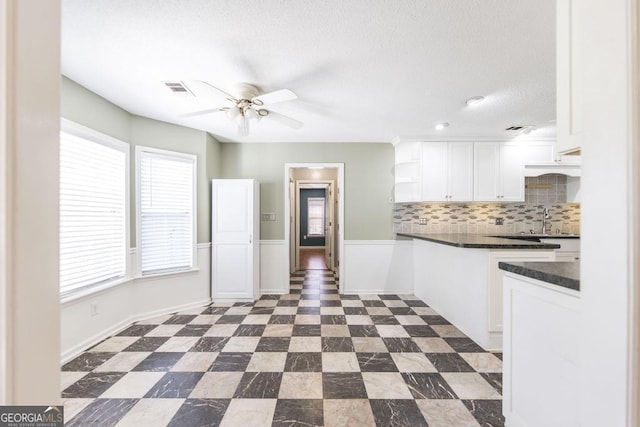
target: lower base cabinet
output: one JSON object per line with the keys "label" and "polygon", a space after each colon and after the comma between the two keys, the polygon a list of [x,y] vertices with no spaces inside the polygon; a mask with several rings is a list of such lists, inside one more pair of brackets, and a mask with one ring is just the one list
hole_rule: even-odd
{"label": "lower base cabinet", "polygon": [[579,331],[580,301],[579,292],[510,273],[505,273],[503,284],[504,290],[503,411],[507,427],[566,427],[579,426]]}

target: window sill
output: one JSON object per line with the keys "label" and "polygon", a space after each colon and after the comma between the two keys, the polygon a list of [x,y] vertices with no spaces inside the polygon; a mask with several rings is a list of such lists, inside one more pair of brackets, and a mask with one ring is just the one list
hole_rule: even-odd
{"label": "window sill", "polygon": [[201,270],[195,266],[194,268],[186,270],[182,270],[166,272],[156,273],[144,275],[139,275],[135,276],[135,280],[142,280],[152,278],[161,278],[163,277],[179,275],[192,273],[196,273]]}
{"label": "window sill", "polygon": [[128,284],[135,281],[173,276],[200,272],[200,268],[191,268],[193,269],[145,275],[130,276],[99,285],[85,287],[69,293],[61,297],[60,303],[63,305],[100,293],[109,289]]}
{"label": "window sill", "polygon": [[61,305],[76,301],[84,298],[104,291],[113,288],[127,284],[133,281],[135,279],[129,276],[120,279],[97,285],[89,286],[73,291],[61,297]]}

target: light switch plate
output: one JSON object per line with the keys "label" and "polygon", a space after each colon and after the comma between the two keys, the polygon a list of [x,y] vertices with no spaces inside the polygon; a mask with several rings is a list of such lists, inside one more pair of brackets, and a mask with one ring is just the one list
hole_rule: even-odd
{"label": "light switch plate", "polygon": [[261,216],[262,221],[274,221],[276,220],[276,216],[275,213],[262,213]]}

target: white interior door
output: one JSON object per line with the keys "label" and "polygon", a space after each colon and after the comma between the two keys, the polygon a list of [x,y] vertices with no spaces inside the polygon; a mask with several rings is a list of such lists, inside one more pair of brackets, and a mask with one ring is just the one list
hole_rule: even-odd
{"label": "white interior door", "polygon": [[334,193],[333,184],[329,184],[326,188],[325,201],[325,262],[329,270],[333,270],[333,263],[334,243],[333,239],[334,209]]}
{"label": "white interior door", "polygon": [[259,233],[259,223],[256,219],[259,208],[257,204],[257,183],[253,180],[212,180],[212,299],[256,299],[258,295],[258,267],[259,257],[257,253]]}

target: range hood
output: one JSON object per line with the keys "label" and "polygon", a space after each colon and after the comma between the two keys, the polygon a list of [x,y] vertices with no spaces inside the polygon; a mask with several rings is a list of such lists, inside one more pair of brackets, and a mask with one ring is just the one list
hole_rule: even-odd
{"label": "range hood", "polygon": [[549,162],[533,162],[525,164],[524,171],[524,177],[534,177],[547,174],[561,174],[574,177],[581,177],[581,160],[580,156],[562,156],[559,161]]}

